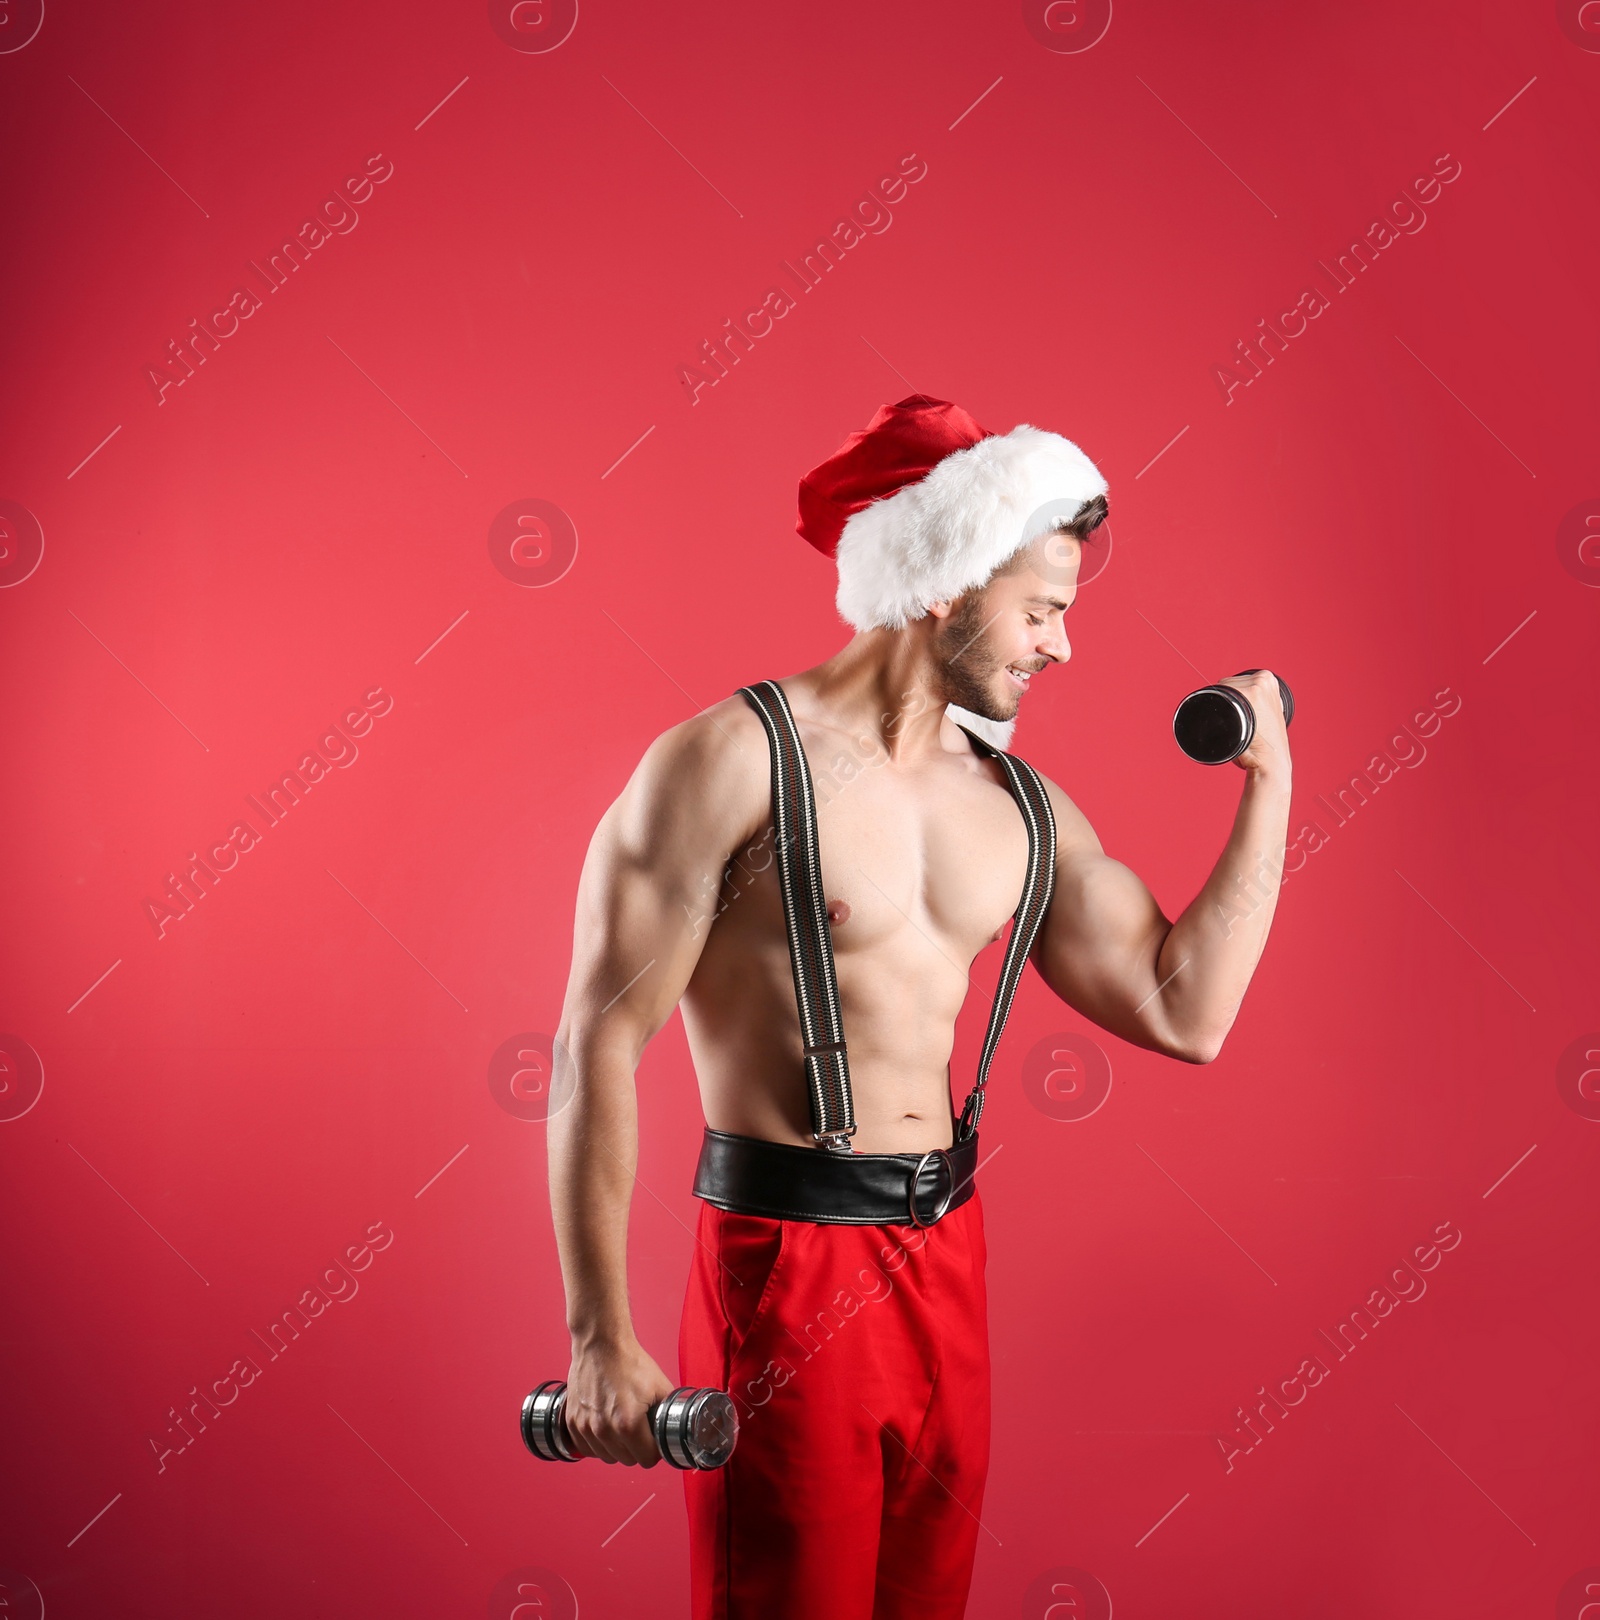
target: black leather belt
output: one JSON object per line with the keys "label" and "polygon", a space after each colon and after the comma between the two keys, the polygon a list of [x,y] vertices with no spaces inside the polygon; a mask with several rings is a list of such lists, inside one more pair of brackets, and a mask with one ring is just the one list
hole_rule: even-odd
{"label": "black leather belt", "polygon": [[972,1197],[979,1154],[976,1133],[946,1149],[900,1154],[844,1153],[765,1140],[706,1128],[693,1193],[716,1207],[736,1213],[831,1224],[930,1226]]}

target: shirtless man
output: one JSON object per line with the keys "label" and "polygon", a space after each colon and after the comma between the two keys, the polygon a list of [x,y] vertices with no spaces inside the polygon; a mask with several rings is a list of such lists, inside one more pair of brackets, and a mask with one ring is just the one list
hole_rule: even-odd
{"label": "shirtless man", "polygon": [[[1258,715],[1233,830],[1204,888],[1174,923],[1055,784],[1000,751],[1030,680],[1071,656],[1065,628],[1082,550],[1106,512],[1104,481],[1076,445],[1029,427],[993,436],[955,406],[918,395],[885,409],[801,484],[801,534],[839,561],[839,608],[858,633],[818,667],[744,690],[657,737],[595,832],[579,883],[573,965],[558,1035],[549,1174],[572,1344],[566,1414],[575,1449],[610,1462],[651,1466],[659,1459],[646,1408],[681,1382],[727,1388],[741,1419],[737,1450],[722,1470],[686,1474],[696,1620],[960,1616],[965,1610],[988,1455],[989,1381],[976,1127],[984,1076],[1024,959],[1078,1013],[1128,1042],[1194,1064],[1217,1057],[1262,952],[1275,906],[1290,801],[1290,758],[1276,678],[1268,671],[1234,679]],[[634,1336],[624,1246],[637,1152],[635,1069],[645,1045],[681,1003],[708,1129],[698,1174],[699,1228],[674,1380]],[[1015,919],[977,1087],[957,1120],[950,1068],[954,1028],[976,954],[1002,938]],[[806,810],[813,802],[817,892],[807,919]],[[1263,897],[1240,915],[1242,878]]]}

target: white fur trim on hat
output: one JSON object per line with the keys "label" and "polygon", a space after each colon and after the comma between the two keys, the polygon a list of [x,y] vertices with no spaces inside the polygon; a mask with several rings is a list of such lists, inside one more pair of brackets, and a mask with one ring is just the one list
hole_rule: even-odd
{"label": "white fur trim on hat", "polygon": [[839,578],[836,603],[841,616],[857,630],[879,627],[898,629],[924,614],[933,602],[950,600],[980,586],[1027,544],[1071,517],[1082,504],[1108,491],[1106,482],[1084,452],[1062,436],[1024,424],[943,457],[926,476],[853,514],[844,525],[836,550]]}

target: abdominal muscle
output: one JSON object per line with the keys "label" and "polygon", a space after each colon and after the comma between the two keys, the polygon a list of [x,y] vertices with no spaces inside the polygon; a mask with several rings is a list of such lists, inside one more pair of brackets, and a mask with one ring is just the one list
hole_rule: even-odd
{"label": "abdominal muscle", "polygon": [[[891,907],[859,902],[856,916],[846,900],[830,904],[830,924],[857,1129],[851,1143],[856,1152],[920,1152],[952,1145],[952,1109],[949,1066],[956,1019],[965,997],[973,942],[940,937],[923,918],[920,927]],[[797,1009],[781,901],[771,870],[724,887],[723,909],[713,924],[681,1006],[707,1124],[715,1130],[814,1147]]]}

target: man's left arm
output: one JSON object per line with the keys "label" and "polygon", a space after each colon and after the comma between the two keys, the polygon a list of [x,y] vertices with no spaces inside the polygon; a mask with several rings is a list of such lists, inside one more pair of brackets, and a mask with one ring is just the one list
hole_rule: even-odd
{"label": "man's left arm", "polygon": [[1089,822],[1053,782],[1045,781],[1057,822],[1058,842],[1054,895],[1031,960],[1058,996],[1090,1020],[1131,1043],[1197,1064],[1217,1057],[1262,953],[1273,916],[1282,874],[1290,805],[1291,767],[1278,683],[1269,670],[1228,681],[1247,695],[1257,717],[1254,739],[1237,763],[1247,774],[1229,839],[1203,888],[1175,922],[1168,922],[1147,886],[1132,870],[1106,855]]}

